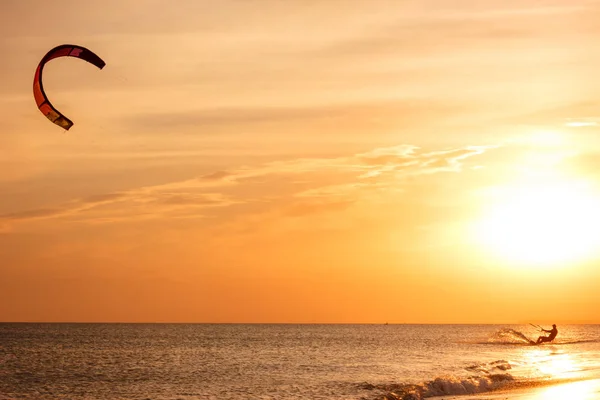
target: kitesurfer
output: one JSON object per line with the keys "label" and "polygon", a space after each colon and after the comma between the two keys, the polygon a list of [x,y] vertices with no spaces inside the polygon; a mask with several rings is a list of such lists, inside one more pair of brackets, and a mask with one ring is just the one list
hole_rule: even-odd
{"label": "kitesurfer", "polygon": [[558,331],[555,324],[553,324],[551,330],[548,330],[541,328],[542,331],[550,333],[548,336],[540,336],[537,340],[536,344],[540,344],[546,342],[550,342],[554,340],[554,339],[557,335]]}

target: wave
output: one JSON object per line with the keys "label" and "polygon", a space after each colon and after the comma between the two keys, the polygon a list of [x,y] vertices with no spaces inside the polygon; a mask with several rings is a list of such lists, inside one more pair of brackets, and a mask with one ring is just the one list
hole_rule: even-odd
{"label": "wave", "polygon": [[464,369],[475,374],[461,377],[457,376],[442,376],[435,379],[417,384],[382,384],[374,385],[367,383],[359,384],[359,389],[378,392],[375,399],[394,400],[422,400],[428,398],[442,396],[455,396],[479,394],[497,391],[503,391],[554,385],[561,383],[579,381],[584,379],[518,379],[506,371],[512,368],[509,362],[504,360],[500,360],[489,363],[480,363],[468,366]]}
{"label": "wave", "polygon": [[[512,368],[509,362],[505,360],[499,360],[489,363],[477,363],[466,367],[465,370],[470,375],[461,377],[455,376],[450,376],[438,377],[432,380],[418,384],[403,384],[371,385],[366,383],[359,386],[364,390],[376,390],[383,394],[385,399],[390,400],[418,400],[430,397],[449,395],[460,395],[473,394],[492,391],[506,388],[515,383],[515,379],[510,373],[506,372]],[[381,395],[377,398],[381,399]]]}
{"label": "wave", "polygon": [[[528,388],[552,386],[558,384],[572,382],[583,381],[586,379],[532,380],[516,380],[509,374],[496,374],[485,377],[474,377],[466,378],[440,377],[430,381],[417,385],[412,384],[400,385],[395,385],[383,395],[383,400],[421,400],[433,397],[446,396],[457,396],[479,394],[488,392],[517,390]],[[381,394],[375,398],[382,399]]]}
{"label": "wave", "polygon": [[465,378],[449,377],[439,377],[434,380],[418,384],[378,385],[377,389],[384,389],[385,394],[384,398],[388,400],[419,400],[431,397],[447,395],[463,395],[481,393],[506,388],[509,382],[513,382],[514,378],[509,374],[493,374],[488,376],[470,377]]}

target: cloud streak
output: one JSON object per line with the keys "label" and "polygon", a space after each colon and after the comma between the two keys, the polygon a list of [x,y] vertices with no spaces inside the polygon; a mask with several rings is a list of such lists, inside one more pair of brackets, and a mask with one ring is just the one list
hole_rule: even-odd
{"label": "cloud streak", "polygon": [[[182,193],[170,192],[150,187],[118,193],[111,193],[96,195],[81,199],[74,200],[55,208],[42,208],[11,213],[0,216],[0,221],[26,221],[61,218],[66,218],[85,221],[88,214],[92,220],[123,220],[128,218],[122,214],[129,215],[129,219],[134,219],[142,215],[158,217],[167,215],[176,212],[182,208],[197,211],[204,208],[226,206],[235,203],[219,193]],[[121,216],[115,219],[114,216]]]}
{"label": "cloud streak", "polygon": [[[297,215],[318,211],[342,209],[350,206],[370,190],[376,192],[388,190],[399,191],[399,185],[404,177],[461,171],[465,160],[481,154],[495,146],[476,146],[438,151],[422,152],[418,146],[400,145],[379,148],[345,157],[325,158],[304,158],[279,161],[227,170],[220,170],[191,179],[112,193],[99,194],[71,201],[59,206],[20,211],[0,216],[0,223],[4,224],[37,220],[64,219],[81,222],[114,222],[140,218],[167,218],[171,216],[181,218],[200,216],[208,212],[251,203],[271,203],[284,204],[290,214]],[[282,190],[287,183],[288,190]]]}

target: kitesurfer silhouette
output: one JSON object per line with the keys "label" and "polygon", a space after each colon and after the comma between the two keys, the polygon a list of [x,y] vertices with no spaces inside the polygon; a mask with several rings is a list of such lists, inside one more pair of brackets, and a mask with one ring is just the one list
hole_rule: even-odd
{"label": "kitesurfer silhouette", "polygon": [[540,336],[537,340],[536,344],[539,344],[545,342],[550,342],[554,340],[554,339],[557,335],[558,331],[555,324],[552,325],[553,328],[550,330],[548,330],[541,328],[542,331],[551,333],[547,336]]}

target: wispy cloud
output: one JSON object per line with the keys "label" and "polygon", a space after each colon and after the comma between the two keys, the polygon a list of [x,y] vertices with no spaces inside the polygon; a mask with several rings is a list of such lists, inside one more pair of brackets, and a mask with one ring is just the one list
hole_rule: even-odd
{"label": "wispy cloud", "polygon": [[564,125],[568,127],[576,128],[595,127],[600,126],[600,117],[584,117],[580,118],[568,118]]}
{"label": "wispy cloud", "polygon": [[166,192],[159,188],[144,188],[118,193],[102,194],[74,200],[55,208],[45,208],[11,213],[0,216],[0,221],[24,221],[59,218],[68,218],[85,222],[89,220],[96,222],[103,220],[108,221],[114,221],[139,218],[141,216],[158,218],[174,213],[183,208],[195,212],[202,208],[224,206],[234,204],[222,194],[208,193],[188,193]]}
{"label": "wispy cloud", "polygon": [[22,220],[43,219],[61,217],[72,215],[86,211],[102,205],[114,203],[127,197],[127,194],[123,193],[110,193],[97,195],[85,199],[75,200],[58,208],[46,208],[17,212],[3,215],[0,218],[7,220]]}
{"label": "wispy cloud", "polygon": [[[344,157],[328,158],[306,158],[285,160],[227,170],[220,170],[191,179],[112,193],[100,194],[74,200],[59,206],[20,211],[0,216],[3,223],[62,218],[82,222],[115,222],[138,218],[161,218],[172,217],[183,218],[203,215],[210,211],[255,202],[267,204],[275,202],[287,210],[288,214],[296,215],[347,208],[370,190],[376,192],[391,190],[398,192],[402,177],[447,172],[460,172],[466,159],[483,153],[494,146],[476,146],[438,151],[422,152],[416,145],[390,146]],[[286,180],[288,189],[283,191]]]}

